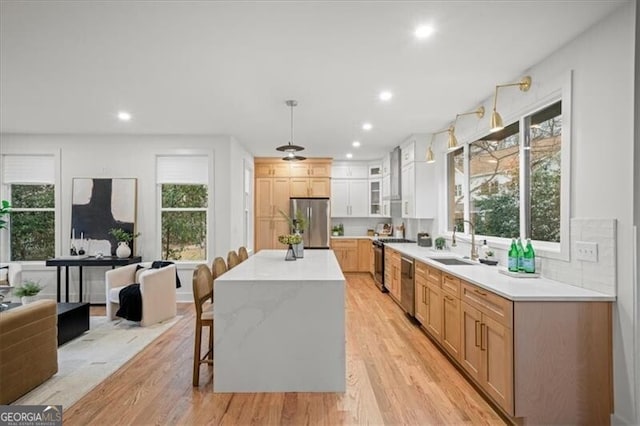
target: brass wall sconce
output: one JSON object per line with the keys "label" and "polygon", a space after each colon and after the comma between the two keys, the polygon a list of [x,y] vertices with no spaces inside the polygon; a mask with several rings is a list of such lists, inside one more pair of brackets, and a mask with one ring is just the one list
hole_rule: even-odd
{"label": "brass wall sconce", "polygon": [[506,84],[496,85],[495,93],[494,97],[493,110],[491,117],[490,124],[490,132],[495,132],[503,129],[504,127],[503,121],[501,116],[496,110],[497,101],[498,93],[498,89],[502,87],[515,86],[519,86],[519,88],[523,93],[529,90],[531,86],[532,80],[530,76],[524,76],[519,82]]}
{"label": "brass wall sconce", "polygon": [[434,155],[432,149],[433,143],[435,139],[436,135],[441,134],[447,132],[451,133],[451,127],[437,132],[432,133],[432,135],[429,148],[428,149],[426,155],[426,163],[434,163],[435,161]]}
{"label": "brass wall sconce", "polygon": [[480,106],[480,107],[473,111],[462,113],[457,114],[453,123],[448,130],[450,130],[449,134],[448,145],[447,149],[450,151],[458,147],[458,143],[457,139],[455,135],[455,126],[459,117],[465,115],[475,114],[479,119],[483,118],[484,114],[485,114],[485,110],[484,106]]}

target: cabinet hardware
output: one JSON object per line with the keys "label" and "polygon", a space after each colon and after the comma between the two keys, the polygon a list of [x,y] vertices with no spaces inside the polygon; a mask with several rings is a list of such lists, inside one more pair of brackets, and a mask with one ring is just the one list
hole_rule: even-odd
{"label": "cabinet hardware", "polygon": [[454,301],[455,300],[451,297],[447,295],[445,295],[445,298],[450,301]]}
{"label": "cabinet hardware", "polygon": [[481,337],[480,341],[481,343],[480,347],[483,351],[487,349],[486,346],[486,336],[487,332],[486,328],[486,324],[482,323],[480,328],[481,334],[480,332]]}
{"label": "cabinet hardware", "polygon": [[478,339],[479,335],[481,338],[481,333],[478,329],[480,325],[480,321],[476,320],[475,321],[475,345],[476,347],[480,347],[482,343],[478,343]]}
{"label": "cabinet hardware", "polygon": [[482,296],[487,296],[487,293],[481,292],[480,290],[476,289],[474,289],[474,292]]}

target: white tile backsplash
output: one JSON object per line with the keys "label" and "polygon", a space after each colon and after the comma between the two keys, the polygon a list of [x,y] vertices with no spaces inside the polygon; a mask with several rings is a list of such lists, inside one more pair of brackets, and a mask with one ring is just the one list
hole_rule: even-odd
{"label": "white tile backsplash", "polygon": [[[547,258],[537,254],[539,261],[539,272],[546,278],[611,295],[616,295],[616,282],[617,278],[616,271],[616,241],[617,223],[616,219],[590,218],[572,218],[570,225],[570,260],[566,261],[553,258]],[[592,242],[598,244],[598,262],[589,262],[576,260],[576,254],[575,245],[576,241]],[[470,243],[458,240],[457,247],[451,248],[453,252],[465,256],[469,256],[470,250]],[[490,242],[489,247],[495,252],[501,266],[507,265],[507,249],[492,247]],[[445,235],[449,238],[450,234]]]}

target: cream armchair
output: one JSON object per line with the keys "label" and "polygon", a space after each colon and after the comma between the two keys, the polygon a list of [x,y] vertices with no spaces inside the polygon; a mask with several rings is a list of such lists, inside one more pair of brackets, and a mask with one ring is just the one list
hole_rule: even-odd
{"label": "cream armchair", "polygon": [[133,264],[107,271],[105,279],[106,291],[106,316],[111,320],[115,319],[115,315],[119,307],[119,294],[122,289],[132,283],[139,283],[142,301],[142,318],[140,322],[140,326],[147,326],[175,317],[177,312],[176,303],[176,265],[171,265],[158,269],[138,269],[138,264]]}

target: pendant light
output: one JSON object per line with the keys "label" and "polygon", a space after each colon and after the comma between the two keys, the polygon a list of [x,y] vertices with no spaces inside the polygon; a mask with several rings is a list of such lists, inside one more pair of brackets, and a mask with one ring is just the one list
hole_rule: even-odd
{"label": "pendant light", "polygon": [[502,118],[496,109],[498,93],[498,89],[502,87],[519,86],[519,88],[522,92],[526,92],[530,89],[532,81],[531,76],[524,76],[519,82],[506,84],[496,85],[495,93],[494,98],[493,110],[490,121],[490,132],[495,132],[503,129],[504,127]]}
{"label": "pendant light", "polygon": [[301,161],[306,160],[306,157],[296,155],[296,152],[304,150],[304,147],[293,144],[294,138],[294,125],[293,108],[297,105],[297,101],[293,100],[288,100],[284,103],[291,108],[291,135],[290,140],[287,144],[277,147],[276,150],[281,151],[286,153],[286,156],[281,159],[288,161]]}

